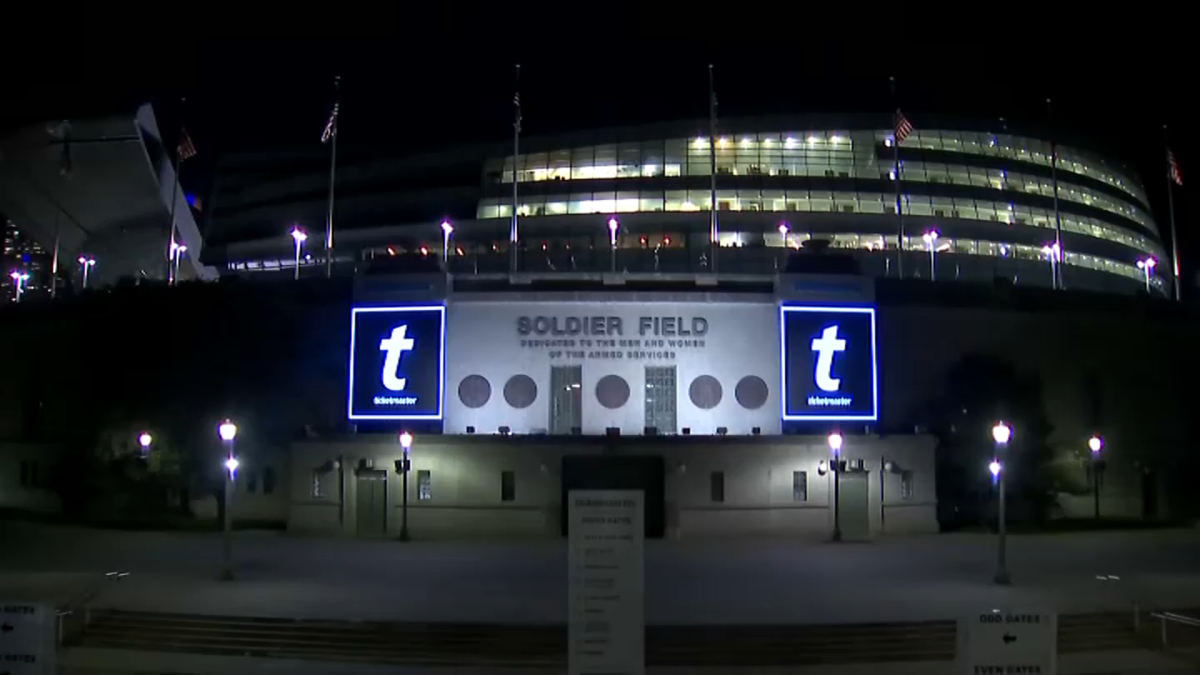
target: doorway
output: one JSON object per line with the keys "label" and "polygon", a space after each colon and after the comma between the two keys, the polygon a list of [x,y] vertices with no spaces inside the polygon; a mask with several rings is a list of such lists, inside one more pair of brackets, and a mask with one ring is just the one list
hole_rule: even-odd
{"label": "doorway", "polygon": [[357,535],[362,536],[385,536],[387,523],[387,473],[382,470],[363,469],[356,472],[356,517]]}
{"label": "doorway", "polygon": [[864,471],[838,472],[836,478],[839,482],[838,513],[843,539],[869,539],[868,473]]}

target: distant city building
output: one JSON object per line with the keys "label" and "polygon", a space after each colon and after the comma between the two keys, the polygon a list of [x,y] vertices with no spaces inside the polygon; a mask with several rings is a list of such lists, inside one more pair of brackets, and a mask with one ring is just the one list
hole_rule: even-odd
{"label": "distant city building", "polygon": [[[30,276],[24,281],[23,290],[25,297],[35,297],[49,294],[51,286],[52,254],[10,220],[0,215],[0,221],[4,221],[4,243],[3,264],[5,281],[8,281],[12,272],[26,273]],[[10,282],[7,289],[7,296],[10,301],[15,300],[15,292]]]}

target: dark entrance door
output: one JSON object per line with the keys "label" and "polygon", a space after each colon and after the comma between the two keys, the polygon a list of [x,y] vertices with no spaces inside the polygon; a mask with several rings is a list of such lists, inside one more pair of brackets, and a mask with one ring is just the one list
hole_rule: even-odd
{"label": "dark entrance door", "polygon": [[563,458],[562,471],[561,530],[564,537],[568,535],[567,498],[570,491],[580,489],[607,490],[644,490],[644,528],[646,538],[663,538],[665,522],[665,471],[663,458],[652,456],[618,456],[596,455],[592,456],[567,456]]}
{"label": "dark entrance door", "polygon": [[387,473],[381,470],[359,470],[356,474],[356,513],[357,535],[362,536],[382,536],[386,534],[387,496]]}
{"label": "dark entrance door", "polygon": [[839,482],[838,506],[841,531],[844,538],[859,540],[869,538],[868,487],[868,475],[865,471],[839,472],[835,477]]}

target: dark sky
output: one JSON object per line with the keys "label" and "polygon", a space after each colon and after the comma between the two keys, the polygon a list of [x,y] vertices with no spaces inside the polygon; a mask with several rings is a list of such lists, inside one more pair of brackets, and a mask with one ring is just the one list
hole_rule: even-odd
{"label": "dark sky", "polygon": [[[1024,20],[1006,5],[1003,15],[954,16],[938,21],[915,11],[905,16],[900,31],[887,31],[886,16],[863,9],[835,16],[773,17],[761,13],[712,17],[707,24],[699,6],[677,25],[631,32],[619,22],[610,35],[591,20],[565,18],[557,26],[540,19],[492,25],[478,16],[462,26],[443,16],[436,21],[405,16],[358,17],[356,27],[393,26],[397,32],[365,38],[267,37],[207,38],[204,29],[184,30],[181,39],[149,48],[145,36],[92,35],[61,40],[46,59],[30,59],[25,45],[0,41],[0,59],[24,67],[0,70],[0,127],[44,118],[73,116],[153,100],[166,134],[181,115],[200,149],[192,179],[206,183],[220,154],[241,149],[314,146],[329,111],[334,73],[343,76],[341,141],[353,145],[426,149],[464,142],[510,138],[513,62],[522,62],[521,90],[527,134],[706,116],[707,62],[715,63],[722,116],[832,111],[885,112],[892,107],[887,76],[898,77],[900,102],[918,129],[923,115],[1003,116],[1018,124],[1044,124],[1046,96],[1054,97],[1055,124],[1066,133],[1081,134],[1137,167],[1150,194],[1158,221],[1166,228],[1162,125],[1169,123],[1186,182],[1196,164],[1194,120],[1200,118],[1190,73],[1196,66],[1188,35],[1168,27],[1169,17],[1107,17],[1095,13]],[[1186,249],[1200,251],[1200,231],[1191,231],[1190,184],[1176,194],[1177,220]]]}

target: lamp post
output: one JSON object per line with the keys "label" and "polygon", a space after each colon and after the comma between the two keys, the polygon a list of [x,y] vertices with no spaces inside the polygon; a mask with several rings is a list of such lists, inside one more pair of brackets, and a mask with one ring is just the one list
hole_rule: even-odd
{"label": "lamp post", "polygon": [[179,262],[183,253],[187,251],[187,246],[172,241],[170,245],[170,250],[169,254],[171,266],[171,274],[169,280],[169,285],[174,285],[177,283]]}
{"label": "lamp post", "polygon": [[78,257],[77,262],[81,265],[83,274],[82,279],[82,286],[84,290],[88,287],[89,273],[91,267],[95,266],[96,262],[93,257],[82,255]]}
{"label": "lamp post", "polygon": [[15,288],[15,302],[19,303],[24,290],[24,282],[28,280],[29,274],[24,272],[14,271],[11,272],[10,276],[13,280]]}
{"label": "lamp post", "polygon": [[931,281],[936,281],[936,273],[935,260],[937,241],[941,234],[935,229],[925,233],[922,238],[929,247],[930,255],[930,267]]}
{"label": "lamp post", "polygon": [[619,221],[614,217],[610,217],[607,223],[610,236],[610,271],[616,273],[617,234],[619,229]]}
{"label": "lamp post", "polygon": [[993,476],[998,482],[999,503],[998,514],[998,547],[997,568],[994,579],[995,584],[1008,585],[1010,581],[1006,563],[1006,512],[1005,481],[1003,459],[1007,454],[1007,446],[1012,434],[1011,428],[1001,420],[992,429],[992,435],[995,445],[995,457],[989,465],[989,469]]}
{"label": "lamp post", "polygon": [[408,518],[408,477],[411,467],[409,455],[413,442],[413,436],[409,431],[403,431],[398,438],[402,449],[403,457],[398,466],[402,479],[402,505],[401,528],[399,537],[401,541],[409,541]]}
{"label": "lamp post", "polygon": [[832,539],[836,542],[843,540],[840,526],[840,510],[838,502],[841,467],[840,460],[840,452],[844,439],[840,432],[834,431],[828,435],[828,444],[831,451],[831,469],[833,476],[834,527]]}
{"label": "lamp post", "polygon": [[443,236],[443,262],[444,266],[448,266],[449,244],[454,228],[448,220],[443,220],[440,225]]}
{"label": "lamp post", "polygon": [[1098,435],[1093,434],[1088,441],[1088,446],[1091,452],[1093,489],[1094,497],[1094,516],[1096,520],[1100,519],[1099,469],[1101,453],[1103,442],[1102,438]]}
{"label": "lamp post", "polygon": [[147,432],[142,432],[138,437],[138,442],[141,449],[141,455],[143,458],[148,457],[153,439],[152,435]]}
{"label": "lamp post", "polygon": [[1144,270],[1145,285],[1147,293],[1151,293],[1151,279],[1154,267],[1157,265],[1156,259],[1152,257],[1148,257],[1137,261],[1137,268]]}
{"label": "lamp post", "polygon": [[239,428],[227,418],[218,426],[218,433],[226,448],[226,458],[224,464],[226,471],[226,478],[224,482],[224,494],[225,504],[223,530],[222,565],[221,580],[231,581],[234,576],[233,571],[231,533],[232,527],[232,507],[234,480],[239,463],[234,453],[234,440]]}
{"label": "lamp post", "polygon": [[1042,251],[1047,257],[1050,263],[1052,274],[1052,288],[1058,289],[1058,276],[1057,267],[1061,258],[1061,250],[1058,243],[1054,242],[1043,246]]}
{"label": "lamp post", "polygon": [[296,226],[289,232],[294,242],[294,280],[298,280],[300,275],[300,259],[302,247],[307,238],[307,233]]}

